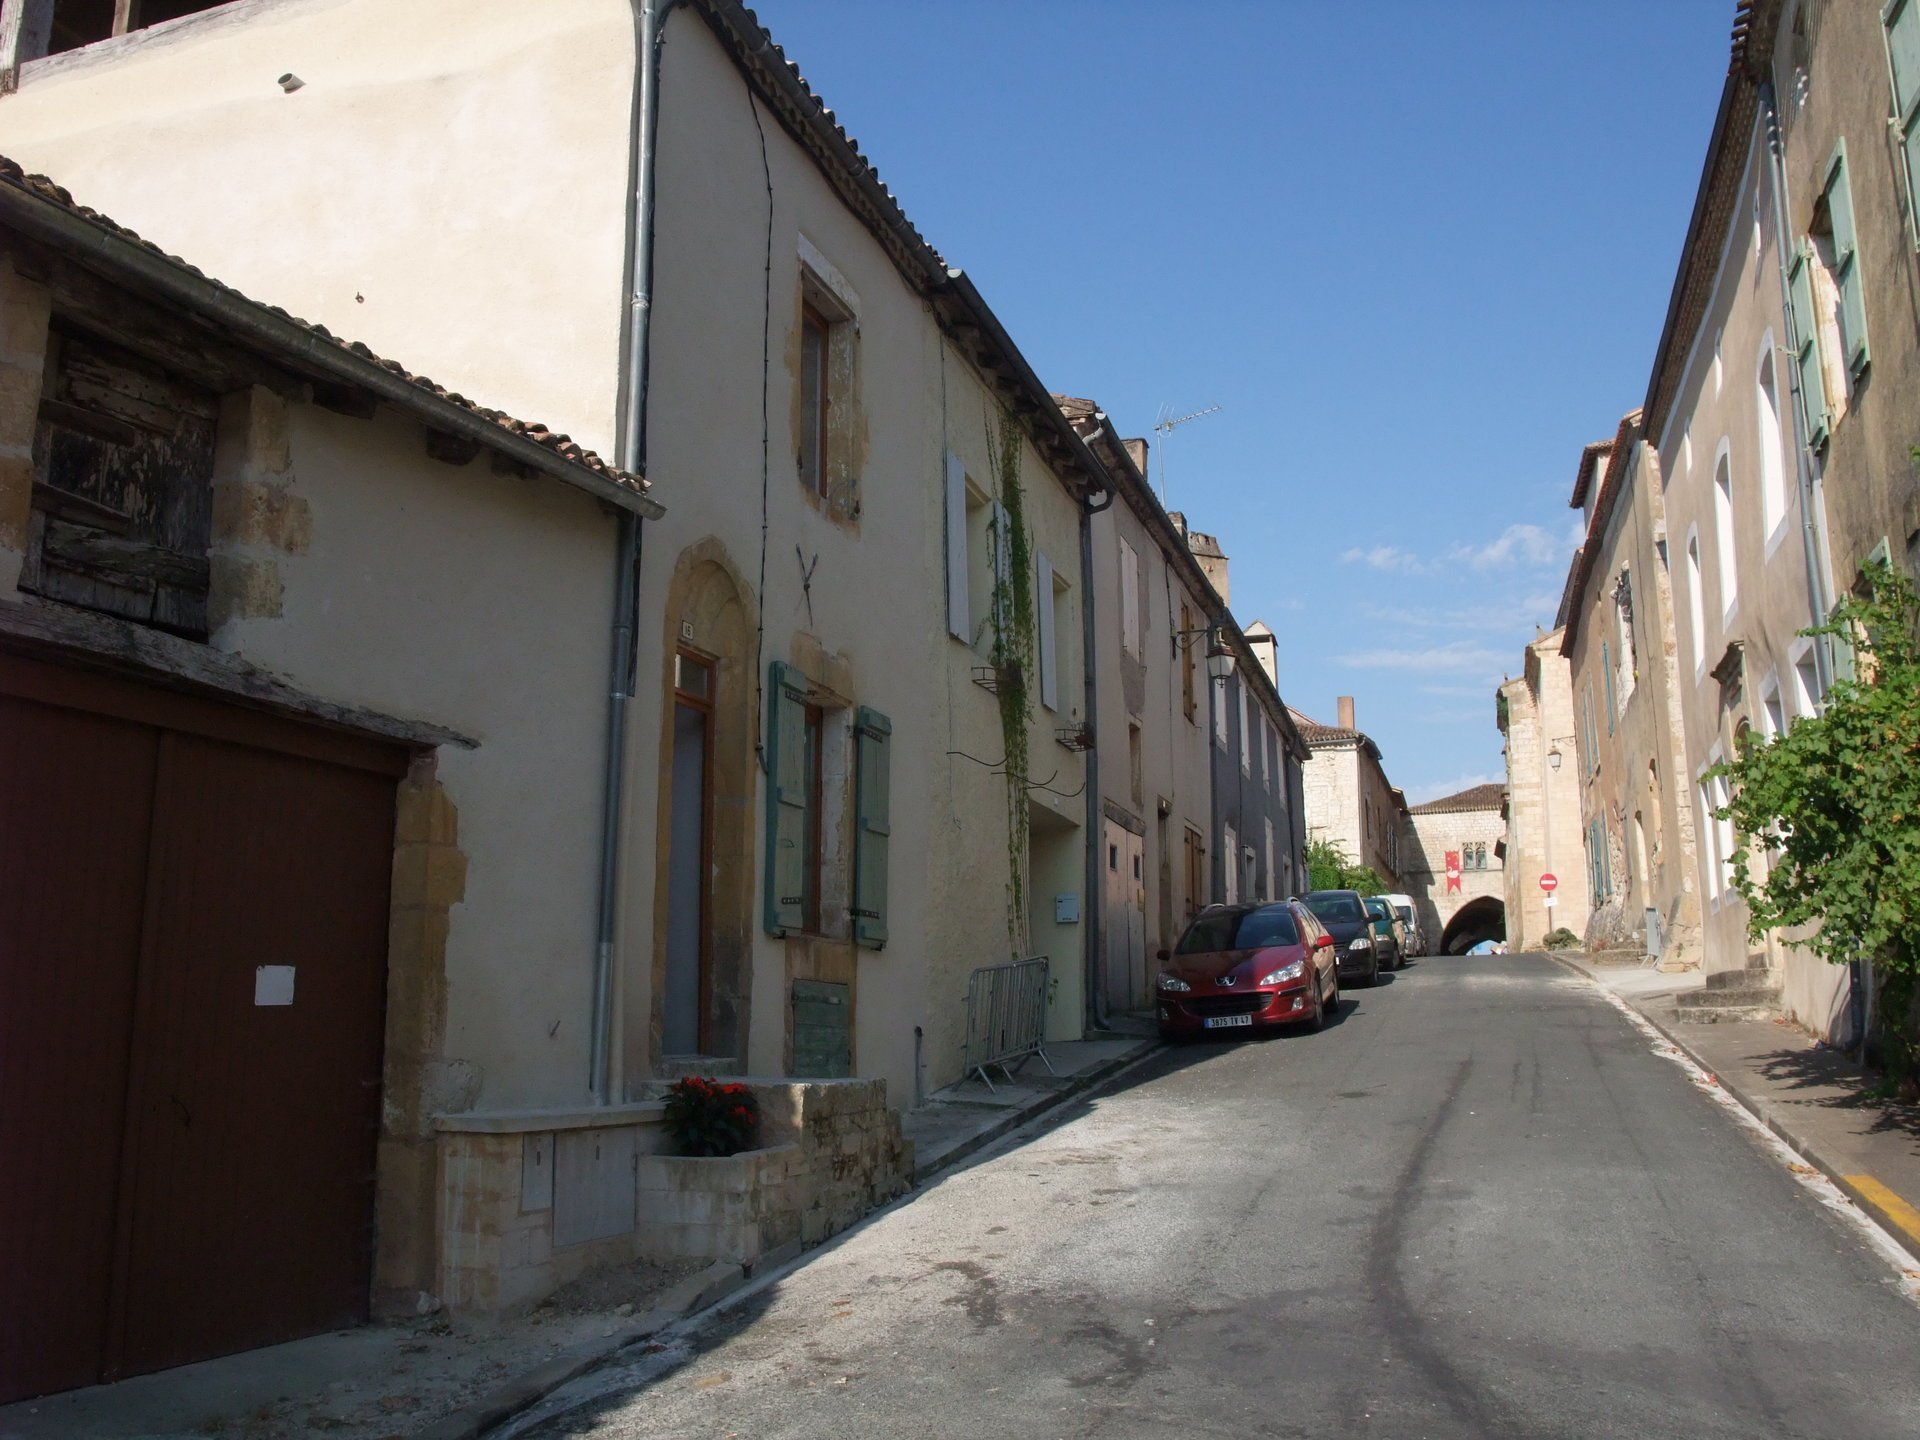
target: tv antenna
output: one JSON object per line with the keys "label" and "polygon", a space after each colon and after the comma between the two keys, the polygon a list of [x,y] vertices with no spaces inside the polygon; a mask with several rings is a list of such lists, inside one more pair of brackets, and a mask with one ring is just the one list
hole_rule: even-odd
{"label": "tv antenna", "polygon": [[1173,432],[1182,426],[1220,412],[1222,408],[1219,404],[1214,404],[1190,413],[1176,416],[1172,415],[1170,406],[1163,405],[1153,429],[1162,439],[1160,450],[1160,496],[1163,506],[1167,506],[1169,493],[1166,474],[1167,462],[1167,443]]}

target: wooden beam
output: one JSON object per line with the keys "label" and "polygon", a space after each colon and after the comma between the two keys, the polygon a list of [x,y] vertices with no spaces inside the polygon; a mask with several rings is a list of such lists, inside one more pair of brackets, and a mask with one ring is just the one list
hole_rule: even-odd
{"label": "wooden beam", "polygon": [[0,0],[0,72],[0,93],[11,90],[18,67],[25,62],[45,56],[51,43],[54,0]]}

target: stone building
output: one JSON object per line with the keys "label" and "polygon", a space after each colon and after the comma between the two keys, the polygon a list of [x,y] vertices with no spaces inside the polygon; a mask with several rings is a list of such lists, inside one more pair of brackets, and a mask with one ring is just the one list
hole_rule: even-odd
{"label": "stone building", "polygon": [[1506,920],[1506,822],[1505,785],[1487,783],[1408,808],[1402,849],[1401,888],[1415,900],[1422,926],[1435,954],[1462,954],[1484,939],[1512,940]]}
{"label": "stone building", "polygon": [[[1555,629],[1527,645],[1521,675],[1505,682],[1498,691],[1497,722],[1505,738],[1506,787],[1505,900],[1508,945],[1514,950],[1538,949],[1548,932],[1561,927],[1583,937],[1589,916],[1590,896],[1580,874],[1584,861],[1578,768],[1571,760],[1576,739],[1570,668],[1561,652],[1563,634]],[[1550,897],[1539,881],[1551,874],[1557,884]]]}
{"label": "stone building", "polygon": [[1337,723],[1329,727],[1294,710],[1293,719],[1312,754],[1305,770],[1305,807],[1309,837],[1334,842],[1350,860],[1372,867],[1388,891],[1404,891],[1401,875],[1401,849],[1407,805],[1403,794],[1388,781],[1377,743],[1356,728],[1353,697],[1337,697]]}

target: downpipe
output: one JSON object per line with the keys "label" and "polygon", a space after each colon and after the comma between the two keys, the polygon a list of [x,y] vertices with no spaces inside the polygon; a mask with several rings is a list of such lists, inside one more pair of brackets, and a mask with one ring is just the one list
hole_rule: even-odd
{"label": "downpipe", "polygon": [[[680,0],[631,0],[634,28],[635,78],[629,126],[628,212],[621,288],[628,301],[623,316],[615,448],[621,469],[644,475],[647,461],[647,403],[650,374],[650,328],[654,246],[654,192],[660,70],[665,20]],[[612,1102],[612,1003],[615,937],[620,899],[621,837],[629,708],[634,689],[637,648],[637,614],[642,552],[642,527],[638,517],[623,512],[616,540],[616,590],[611,630],[607,749],[604,776],[596,936],[593,964],[590,1027],[589,1082],[595,1106]]]}
{"label": "downpipe", "polygon": [[1084,783],[1086,796],[1085,899],[1082,909],[1084,942],[1083,969],[1083,1030],[1100,1029],[1107,1008],[1101,950],[1104,917],[1100,862],[1104,846],[1099,763],[1100,728],[1097,705],[1094,570],[1091,518],[1112,505],[1115,491],[1106,487],[1098,503],[1084,498],[1080,504],[1079,535],[1080,547],[1083,649],[1082,666],[1085,713],[1096,742],[1084,752]]}

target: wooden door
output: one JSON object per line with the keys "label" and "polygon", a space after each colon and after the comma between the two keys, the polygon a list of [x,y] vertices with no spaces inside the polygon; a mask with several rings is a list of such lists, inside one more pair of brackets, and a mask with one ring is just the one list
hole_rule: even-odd
{"label": "wooden door", "polygon": [[0,654],[0,1096],[0,1152],[15,1177],[0,1199],[0,1400],[32,1395],[267,1344],[366,1318],[371,1262],[374,1150],[379,1113],[394,782],[406,759],[392,748],[203,701]]}

